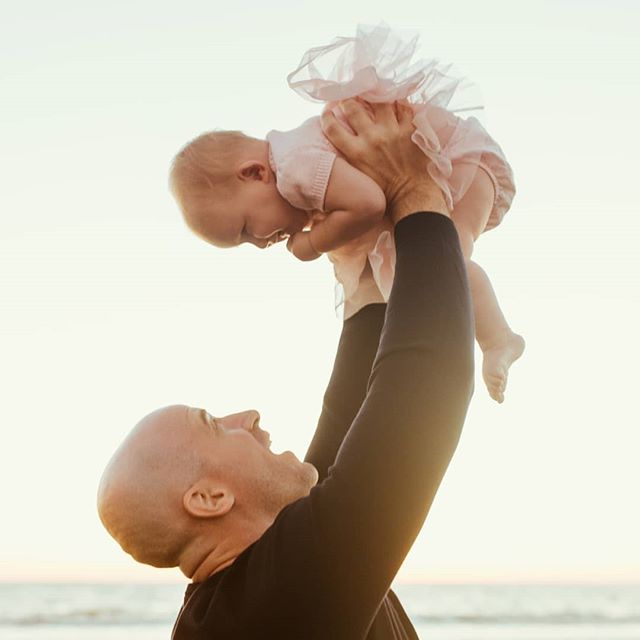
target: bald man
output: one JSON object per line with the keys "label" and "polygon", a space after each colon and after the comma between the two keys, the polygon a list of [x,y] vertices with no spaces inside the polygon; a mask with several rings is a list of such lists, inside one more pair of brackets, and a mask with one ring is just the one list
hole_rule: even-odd
{"label": "bald man", "polygon": [[388,105],[371,105],[371,113],[353,99],[342,106],[355,135],[342,128],[330,111],[323,114],[323,127],[330,140],[350,162],[376,180],[385,192],[397,247],[396,275],[389,303],[368,305],[345,322],[318,427],[304,463],[288,452],[277,455],[270,450],[269,434],[259,426],[259,414],[252,410],[222,417],[183,405],[163,408],[142,419],[115,454],[102,477],[98,497],[99,514],[107,530],[134,559],[159,567],[178,566],[191,581],[172,636],[175,640],[263,638],[319,640],[381,640],[418,637],[390,586],[421,527],[456,446],[471,395],[473,383],[473,327],[466,273],[458,239],[440,192],[424,170],[424,156],[411,141],[411,112]]}

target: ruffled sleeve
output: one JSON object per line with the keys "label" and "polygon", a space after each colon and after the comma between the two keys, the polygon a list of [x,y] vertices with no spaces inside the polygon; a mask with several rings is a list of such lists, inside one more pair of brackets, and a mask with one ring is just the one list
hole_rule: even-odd
{"label": "ruffled sleeve", "polygon": [[324,202],[329,179],[337,153],[335,149],[323,135],[319,117],[315,116],[305,121],[298,127],[289,131],[272,130],[266,136],[269,146],[269,161],[276,176],[276,182],[279,193],[294,207],[308,211],[315,210],[324,211]]}
{"label": "ruffled sleeve", "polygon": [[280,193],[290,204],[299,209],[324,211],[324,202],[329,179],[336,155],[329,151],[309,146],[293,149],[276,163],[276,172],[277,188]]}

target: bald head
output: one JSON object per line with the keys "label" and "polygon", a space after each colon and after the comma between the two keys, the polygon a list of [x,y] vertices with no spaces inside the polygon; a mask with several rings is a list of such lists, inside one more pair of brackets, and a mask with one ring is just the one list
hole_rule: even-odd
{"label": "bald head", "polygon": [[269,434],[260,428],[258,411],[249,410],[215,419],[206,410],[174,405],[153,412],[138,423],[115,453],[104,472],[98,491],[98,510],[103,524],[125,551],[141,562],[159,567],[178,566],[190,578],[229,562],[262,535],[285,506],[308,494],[318,477],[314,467],[297,459],[293,453],[276,454],[271,451]]}
{"label": "bald head", "polygon": [[188,406],[174,405],[157,410],[140,421],[113,455],[103,474],[98,491],[98,511],[103,524],[125,551],[141,562],[160,567],[178,566],[181,552],[189,540],[189,520],[183,506],[183,495],[203,472],[203,460],[198,454],[193,431],[187,428]]}

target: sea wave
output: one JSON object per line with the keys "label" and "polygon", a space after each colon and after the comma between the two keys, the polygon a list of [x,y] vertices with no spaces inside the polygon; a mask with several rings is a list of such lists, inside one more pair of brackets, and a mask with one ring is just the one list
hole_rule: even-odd
{"label": "sea wave", "polygon": [[566,614],[551,614],[541,616],[525,615],[506,615],[498,616],[474,614],[470,615],[448,616],[437,616],[411,615],[413,620],[421,623],[440,624],[453,623],[457,624],[494,625],[546,625],[607,624],[640,624],[640,615],[621,616],[601,615],[589,615],[568,613]]}
{"label": "sea wave", "polygon": [[[60,615],[40,614],[21,617],[9,617],[0,619],[0,626],[142,626],[160,624],[165,624],[172,621],[164,616],[149,616],[133,615],[127,612],[105,609],[104,611],[96,610],[76,611]],[[540,618],[529,616],[510,616],[498,618],[487,616],[410,616],[413,621],[420,624],[466,624],[499,626],[522,625],[532,626],[541,625],[574,625],[578,624],[603,625],[640,624],[640,616],[624,617],[613,618],[604,616],[555,616]]]}
{"label": "sea wave", "polygon": [[146,615],[140,611],[130,611],[118,609],[106,608],[104,609],[81,609],[60,613],[36,613],[14,616],[10,615],[0,617],[0,626],[32,626],[47,625],[82,626],[86,625],[95,626],[103,625],[126,626],[136,625],[165,624],[168,620],[167,615]]}
{"label": "sea wave", "polygon": [[[7,615],[0,617],[0,626],[22,626],[55,625],[76,626],[89,625],[93,626],[102,625],[125,626],[138,625],[165,624],[174,618],[160,614],[150,615],[140,611],[108,608],[70,610],[64,613],[37,613],[20,616]],[[611,615],[581,614],[573,612],[540,616],[528,615],[504,615],[500,616],[472,614],[464,615],[411,615],[413,621],[423,624],[463,624],[486,625],[571,625],[580,624],[601,625],[640,624],[640,615]]]}
{"label": "sea wave", "polygon": [[[640,586],[569,587],[464,585],[458,586],[398,585],[396,590],[411,619],[419,625],[529,626],[550,625],[563,626],[567,625],[616,626],[640,625]],[[177,615],[184,592],[184,585],[6,585],[0,585],[0,627],[14,626],[131,626],[170,625]]]}

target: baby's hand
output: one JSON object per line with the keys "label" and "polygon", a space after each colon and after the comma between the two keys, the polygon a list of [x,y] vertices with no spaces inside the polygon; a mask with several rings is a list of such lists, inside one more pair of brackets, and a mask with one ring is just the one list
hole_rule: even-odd
{"label": "baby's hand", "polygon": [[312,245],[309,232],[307,231],[302,231],[291,236],[287,242],[287,249],[297,258],[302,261],[311,261],[319,258],[322,254],[316,251]]}

